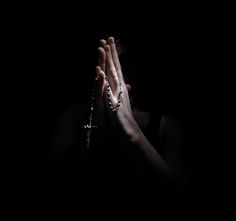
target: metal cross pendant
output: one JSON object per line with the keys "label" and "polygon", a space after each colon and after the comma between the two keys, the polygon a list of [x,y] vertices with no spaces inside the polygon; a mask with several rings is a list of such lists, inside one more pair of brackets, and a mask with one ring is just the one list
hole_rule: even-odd
{"label": "metal cross pendant", "polygon": [[[84,126],[85,129],[88,129],[87,134],[87,140],[86,138],[87,144],[87,149],[91,148],[90,147],[90,143],[92,131],[92,129],[97,128],[97,126],[95,125],[93,125],[93,115],[94,109],[95,93],[95,86],[93,89],[91,100],[90,114],[89,117],[89,123],[85,125]],[[95,80],[95,84],[97,80],[97,79],[96,77]]]}
{"label": "metal cross pendant", "polygon": [[87,133],[87,137],[86,142],[87,140],[87,146],[86,146],[88,150],[90,146],[90,142],[92,130],[93,128],[97,128],[97,126],[96,125],[92,125],[92,121],[90,121],[89,124],[85,125],[84,126],[85,129],[88,129]]}

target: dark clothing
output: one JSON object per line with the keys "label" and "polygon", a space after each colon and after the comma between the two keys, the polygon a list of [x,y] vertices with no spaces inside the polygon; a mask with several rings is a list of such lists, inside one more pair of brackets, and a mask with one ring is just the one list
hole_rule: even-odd
{"label": "dark clothing", "polygon": [[[83,203],[88,200],[99,204],[100,200],[105,201],[105,204],[109,204],[116,203],[121,201],[123,206],[135,205],[139,207],[143,207],[150,206],[154,202],[154,210],[158,207],[164,209],[168,209],[167,202],[169,199],[169,188],[167,188],[168,183],[162,179],[161,175],[156,174],[151,167],[145,160],[141,152],[134,147],[128,147],[120,146],[119,141],[111,134],[107,134],[106,137],[99,137],[95,129],[92,136],[96,141],[92,140],[92,144],[89,150],[86,147],[86,131],[83,126],[88,123],[88,107],[79,105],[70,108],[63,114],[57,126],[54,137],[54,143],[51,151],[41,172],[40,185],[41,193],[38,195],[39,199],[59,199],[67,202],[73,200]],[[158,114],[152,114],[147,126],[143,131],[145,135],[153,146],[162,154],[163,150],[163,144],[159,136],[159,128],[161,116]],[[133,148],[133,153],[129,154],[128,148]]]}

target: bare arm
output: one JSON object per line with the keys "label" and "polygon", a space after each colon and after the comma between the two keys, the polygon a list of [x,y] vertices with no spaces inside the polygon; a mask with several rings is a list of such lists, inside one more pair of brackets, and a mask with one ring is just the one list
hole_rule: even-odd
{"label": "bare arm", "polygon": [[[163,116],[161,119],[159,131],[154,132],[159,134],[159,136],[162,141],[163,148],[162,155],[157,151],[158,147],[154,147],[149,141],[135,121],[133,123],[132,130],[131,134],[122,141],[126,143],[122,146],[124,146],[131,149],[127,151],[130,155],[134,154],[133,160],[136,165],[143,162],[139,162],[137,158],[135,158],[135,152],[139,152],[143,159],[150,167],[156,174],[161,175],[165,180],[169,182],[180,187],[184,185],[184,181],[183,168],[184,167],[183,160],[184,134],[183,127],[179,121],[167,116]],[[141,168],[138,165],[137,168]]]}
{"label": "bare arm", "polygon": [[[155,133],[160,133],[160,137],[165,140],[164,145],[164,152],[162,155],[154,147],[143,133],[133,115],[130,103],[128,91],[123,75],[116,48],[113,38],[108,38],[108,41],[103,40],[101,41],[102,47],[98,48],[100,61],[99,65],[96,69],[99,85],[98,105],[104,108],[99,108],[106,117],[109,133],[115,137],[114,142],[121,142],[121,148],[125,149],[135,169],[137,182],[144,186],[144,192],[149,193],[154,196],[159,196],[160,202],[165,203],[161,200],[160,193],[161,193],[165,200],[168,200],[171,207],[180,211],[184,208],[186,192],[187,192],[186,183],[182,171],[180,152],[182,147],[182,140],[181,127],[179,127],[179,122],[174,120],[174,118],[164,117],[162,118],[159,131]],[[161,192],[155,192],[158,188]],[[123,94],[120,95],[121,89]],[[119,107],[114,110],[114,107]]]}

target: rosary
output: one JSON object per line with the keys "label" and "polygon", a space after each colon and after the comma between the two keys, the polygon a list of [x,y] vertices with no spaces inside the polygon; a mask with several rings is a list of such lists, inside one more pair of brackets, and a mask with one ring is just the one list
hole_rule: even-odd
{"label": "rosary", "polygon": [[[91,136],[92,132],[93,129],[98,128],[98,126],[93,124],[94,118],[93,120],[94,114],[95,91],[96,83],[98,79],[96,76],[92,93],[91,100],[91,104],[90,108],[89,119],[88,124],[84,125],[84,128],[88,130],[86,135],[86,139],[87,145],[86,144],[87,149],[90,149]],[[106,91],[107,95],[108,101],[107,101],[109,109],[115,114],[119,110],[121,103],[122,99],[121,96],[123,91],[122,89],[122,85],[123,84],[119,83],[120,91],[118,97],[118,101],[116,105],[114,106],[112,105],[111,98],[111,89],[109,83],[108,83]]]}

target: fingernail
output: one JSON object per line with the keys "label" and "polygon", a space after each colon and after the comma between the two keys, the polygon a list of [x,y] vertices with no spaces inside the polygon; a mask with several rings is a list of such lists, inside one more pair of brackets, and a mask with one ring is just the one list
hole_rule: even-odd
{"label": "fingernail", "polygon": [[109,38],[110,43],[114,43],[114,38],[112,37]]}
{"label": "fingernail", "polygon": [[96,69],[96,73],[98,74],[101,70],[100,66],[97,66]]}
{"label": "fingernail", "polygon": [[100,43],[102,46],[106,45],[106,42],[103,38],[102,40],[101,38]]}

